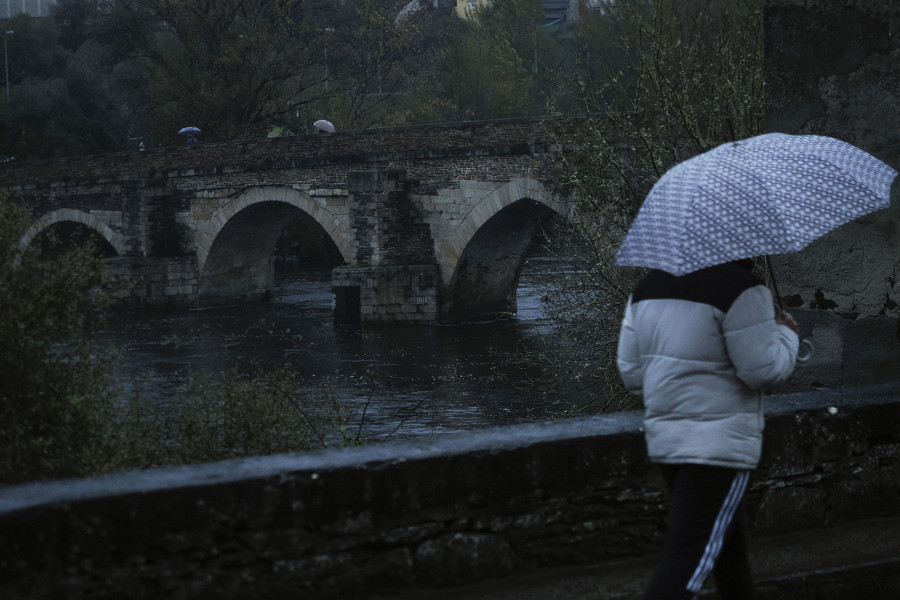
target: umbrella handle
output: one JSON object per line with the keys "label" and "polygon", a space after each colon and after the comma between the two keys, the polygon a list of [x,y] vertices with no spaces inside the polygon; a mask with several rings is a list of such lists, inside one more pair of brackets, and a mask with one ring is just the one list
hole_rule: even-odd
{"label": "umbrella handle", "polygon": [[778,290],[777,283],[771,263],[767,254],[764,257],[764,261],[769,273],[772,285],[774,289],[774,298],[778,305],[779,309],[783,309],[780,294]]}
{"label": "umbrella handle", "polygon": [[[808,362],[813,356],[815,351],[815,347],[810,337],[802,338],[798,351],[797,361],[803,363]],[[783,311],[780,295],[772,266],[768,256],[766,255],[764,260],[770,276],[772,285],[774,289],[774,297],[779,309]]]}

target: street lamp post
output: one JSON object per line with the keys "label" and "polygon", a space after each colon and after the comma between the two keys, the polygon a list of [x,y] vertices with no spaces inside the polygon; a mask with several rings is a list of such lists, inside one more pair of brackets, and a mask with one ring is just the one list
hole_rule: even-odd
{"label": "street lamp post", "polygon": [[9,35],[14,34],[14,30],[6,30],[4,34],[4,54],[5,62],[6,84],[6,93],[7,99],[9,102],[9,77],[8,56],[8,52],[7,39]]}

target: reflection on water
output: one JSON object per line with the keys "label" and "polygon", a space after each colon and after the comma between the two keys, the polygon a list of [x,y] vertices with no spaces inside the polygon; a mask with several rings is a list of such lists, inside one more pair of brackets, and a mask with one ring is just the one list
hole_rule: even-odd
{"label": "reflection on water", "polygon": [[447,326],[410,325],[369,328],[355,335],[338,333],[331,324],[332,300],[330,272],[307,272],[278,266],[274,301],[265,304],[176,311],[140,311],[115,316],[103,336],[120,350],[119,375],[127,394],[136,392],[157,402],[168,403],[194,372],[237,369],[247,372],[291,362],[302,372],[302,385],[319,391],[326,384],[343,407],[360,416],[365,408],[365,429],[370,439],[399,438],[524,422],[541,418],[544,401],[521,385],[526,376],[509,360],[519,347],[528,344],[541,324],[540,298],[543,293],[540,272],[553,264],[551,258],[533,257],[523,269],[518,290],[518,314],[505,320],[479,324]]}

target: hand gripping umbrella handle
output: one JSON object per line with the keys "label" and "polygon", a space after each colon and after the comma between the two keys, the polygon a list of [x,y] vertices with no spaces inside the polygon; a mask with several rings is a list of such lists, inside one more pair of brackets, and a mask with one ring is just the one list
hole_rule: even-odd
{"label": "hand gripping umbrella handle", "polygon": [[[810,360],[813,356],[815,351],[815,347],[812,341],[809,337],[805,337],[800,342],[800,346],[798,350],[797,361],[802,363]],[[780,310],[783,308],[781,302],[780,295],[778,291],[777,283],[771,263],[768,256],[764,256],[764,261],[768,270],[774,291],[774,296]]]}

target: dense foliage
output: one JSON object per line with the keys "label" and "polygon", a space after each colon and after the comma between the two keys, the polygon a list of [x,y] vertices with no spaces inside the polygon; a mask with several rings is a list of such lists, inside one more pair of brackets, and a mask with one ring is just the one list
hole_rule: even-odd
{"label": "dense foliage", "polygon": [[0,197],[0,481],[25,481],[37,478],[72,476],[103,469],[114,454],[104,424],[112,414],[116,401],[107,387],[109,364],[89,342],[89,333],[96,323],[87,290],[100,279],[99,262],[88,249],[58,246],[56,240],[47,239],[23,249],[18,245],[28,223],[28,213],[4,197]]}
{"label": "dense foliage", "polygon": [[347,412],[325,386],[316,393],[298,393],[299,374],[293,366],[287,364],[243,375],[235,371],[199,373],[178,393],[169,406],[161,406],[138,397],[131,400],[116,419],[119,429],[115,438],[119,468],[139,469],[154,466],[187,464],[259,455],[358,445],[366,442],[363,429],[364,417]]}
{"label": "dense foliage", "polygon": [[627,296],[642,270],[613,267],[614,254],[650,187],[670,166],[726,142],[760,133],[762,110],[762,39],[760,3],[755,0],[727,0],[715,3],[681,0],[634,0],[630,2],[608,2],[606,13],[582,20],[579,39],[585,46],[570,87],[579,89],[583,113],[589,116],[589,141],[577,152],[563,157],[558,193],[577,197],[576,217],[562,225],[556,237],[557,253],[571,259],[573,268],[563,273],[547,273],[559,281],[545,305],[559,334],[551,337],[539,355],[527,357],[544,365],[544,385],[579,390],[571,410],[611,410],[636,406],[637,400],[623,392],[615,366],[615,359],[619,325]]}
{"label": "dense foliage", "polygon": [[[703,114],[747,109],[727,94],[740,94],[747,78],[734,72],[758,54],[758,25],[739,15],[758,13],[758,0],[659,2],[633,0],[579,5],[568,23],[546,21],[542,0],[499,0],[482,4],[464,20],[445,2],[397,0],[269,0],[58,0],[49,19],[33,19],[23,15],[7,21],[7,54],[10,76],[9,101],[0,96],[0,156],[45,157],[135,149],[139,138],[148,146],[181,144],[176,131],[189,124],[201,128],[207,141],[309,133],[313,121],[327,117],[341,130],[416,123],[578,113],[598,107],[630,112],[656,102],[672,134],[696,128],[691,122],[708,121],[697,142],[722,137],[729,126],[737,136],[747,115],[734,114],[730,120],[704,119]],[[721,80],[711,95],[702,80],[713,75]]]}
{"label": "dense foliage", "polygon": [[76,243],[45,233],[25,247],[19,246],[31,218],[27,211],[4,196],[0,196],[0,484],[66,477],[79,477],[117,470],[208,461],[234,457],[364,443],[363,418],[348,414],[324,386],[319,393],[298,392],[299,377],[294,367],[282,366],[249,373],[199,373],[167,406],[151,403],[139,397],[123,401],[121,391],[112,386],[115,357],[95,340],[103,309],[102,297],[97,288],[103,276],[101,260],[91,243]]}
{"label": "dense foliage", "polygon": [[49,19],[33,19],[24,15],[8,20],[9,101],[0,97],[0,156],[21,159],[135,149],[140,139],[148,146],[183,144],[176,131],[187,125],[201,127],[206,141],[311,133],[313,120],[328,118],[341,130],[451,120],[525,116],[545,113],[559,103],[559,70],[563,65],[562,40],[572,38],[559,24],[545,25],[541,0],[496,0],[462,21],[446,2],[395,0],[270,0],[58,0]]}

